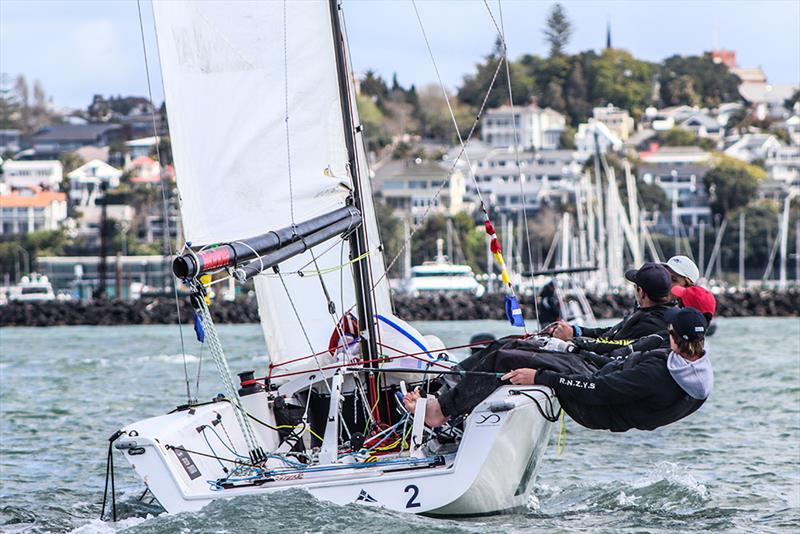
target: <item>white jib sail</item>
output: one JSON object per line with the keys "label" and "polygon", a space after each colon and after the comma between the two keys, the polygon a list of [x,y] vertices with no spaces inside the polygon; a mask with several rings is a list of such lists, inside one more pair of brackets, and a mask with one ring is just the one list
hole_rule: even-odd
{"label": "white jib sail", "polygon": [[[343,206],[352,186],[349,176],[329,3],[325,1],[286,2],[244,1],[239,2],[170,0],[153,2],[166,102],[186,240],[196,246],[233,241],[300,222]],[[282,279],[270,272],[255,278],[261,320],[270,359],[274,365],[327,348],[334,325],[317,275],[299,276],[292,271],[315,271],[310,252],[281,264]],[[320,271],[331,270],[323,276],[338,315],[356,306],[351,268],[334,269],[349,259],[349,244],[330,241],[314,248]],[[366,168],[361,193],[368,201],[363,214],[368,230],[371,266],[376,280],[384,273]],[[389,287],[383,280],[374,295],[377,313],[390,312]],[[314,368],[318,364],[312,359],[293,364],[294,368]]]}

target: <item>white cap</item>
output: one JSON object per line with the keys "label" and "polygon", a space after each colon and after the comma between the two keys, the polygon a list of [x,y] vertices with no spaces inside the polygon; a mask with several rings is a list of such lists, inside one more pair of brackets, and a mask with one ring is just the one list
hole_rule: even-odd
{"label": "white cap", "polygon": [[697,284],[700,277],[699,269],[695,263],[689,258],[686,256],[680,255],[671,257],[664,265],[670,270],[676,274],[689,279],[693,284]]}

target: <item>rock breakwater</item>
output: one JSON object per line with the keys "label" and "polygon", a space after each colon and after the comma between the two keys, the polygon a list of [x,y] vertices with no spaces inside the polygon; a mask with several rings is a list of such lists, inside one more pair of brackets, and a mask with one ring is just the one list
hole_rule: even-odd
{"label": "rock breakwater", "polygon": [[[177,321],[176,308],[173,299],[157,298],[151,300],[88,302],[37,302],[23,303],[13,302],[0,307],[0,326],[112,325],[131,324],[171,324]],[[452,320],[505,319],[503,294],[489,294],[479,298],[467,295],[433,295],[415,298],[398,294],[394,299],[397,315],[408,320]],[[729,292],[717,294],[718,304],[717,315],[723,317],[746,316],[800,316],[800,289],[795,288],[784,291],[761,291]],[[212,303],[211,309],[217,323],[253,323],[259,321],[256,300],[249,299],[233,302],[221,301]],[[633,297],[626,294],[587,295],[589,302],[598,318],[611,318],[620,317],[633,307]],[[192,321],[192,314],[188,299],[181,302],[181,319],[188,324]],[[523,298],[521,304],[528,319],[534,315],[532,298]]]}

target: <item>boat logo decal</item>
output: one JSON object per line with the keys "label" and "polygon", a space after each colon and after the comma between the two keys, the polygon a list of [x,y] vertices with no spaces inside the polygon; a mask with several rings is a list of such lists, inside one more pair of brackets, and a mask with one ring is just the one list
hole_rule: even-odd
{"label": "boat logo decal", "polygon": [[490,426],[499,424],[502,419],[500,415],[495,413],[489,414],[484,414],[479,417],[481,418],[477,420],[476,425]]}
{"label": "boat logo decal", "polygon": [[181,465],[191,480],[193,480],[201,476],[201,472],[200,471],[187,451],[181,446],[171,448],[179,460]]}
{"label": "boat logo decal", "polygon": [[276,475],[272,478],[277,481],[298,480],[305,478],[304,477],[304,476],[301,472],[296,474],[284,474]]}
{"label": "boat logo decal", "polygon": [[362,489],[360,492],[359,496],[357,497],[356,502],[375,503],[379,502],[365,491],[367,490]]}

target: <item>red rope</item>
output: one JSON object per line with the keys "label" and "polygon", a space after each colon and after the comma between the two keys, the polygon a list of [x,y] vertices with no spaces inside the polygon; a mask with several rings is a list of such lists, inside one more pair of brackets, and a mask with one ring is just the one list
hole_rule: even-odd
{"label": "red rope", "polygon": [[[428,350],[415,353],[403,353],[393,356],[387,356],[374,359],[328,365],[317,369],[322,371],[355,366],[370,363],[381,363],[405,357],[417,357],[424,354],[429,354]],[[304,374],[315,370],[305,370],[276,374],[272,375],[272,369],[276,365],[270,364],[270,375],[256,380],[263,380],[269,378],[280,378]],[[486,340],[472,343],[444,348],[438,350],[443,351],[462,349],[486,344]],[[296,359],[278,364],[282,366],[290,363],[313,357],[314,355]],[[518,339],[524,339],[531,336],[529,335],[507,336]],[[436,362],[430,362],[421,358],[416,358],[425,362],[445,366]],[[398,352],[399,350],[387,347]]]}

